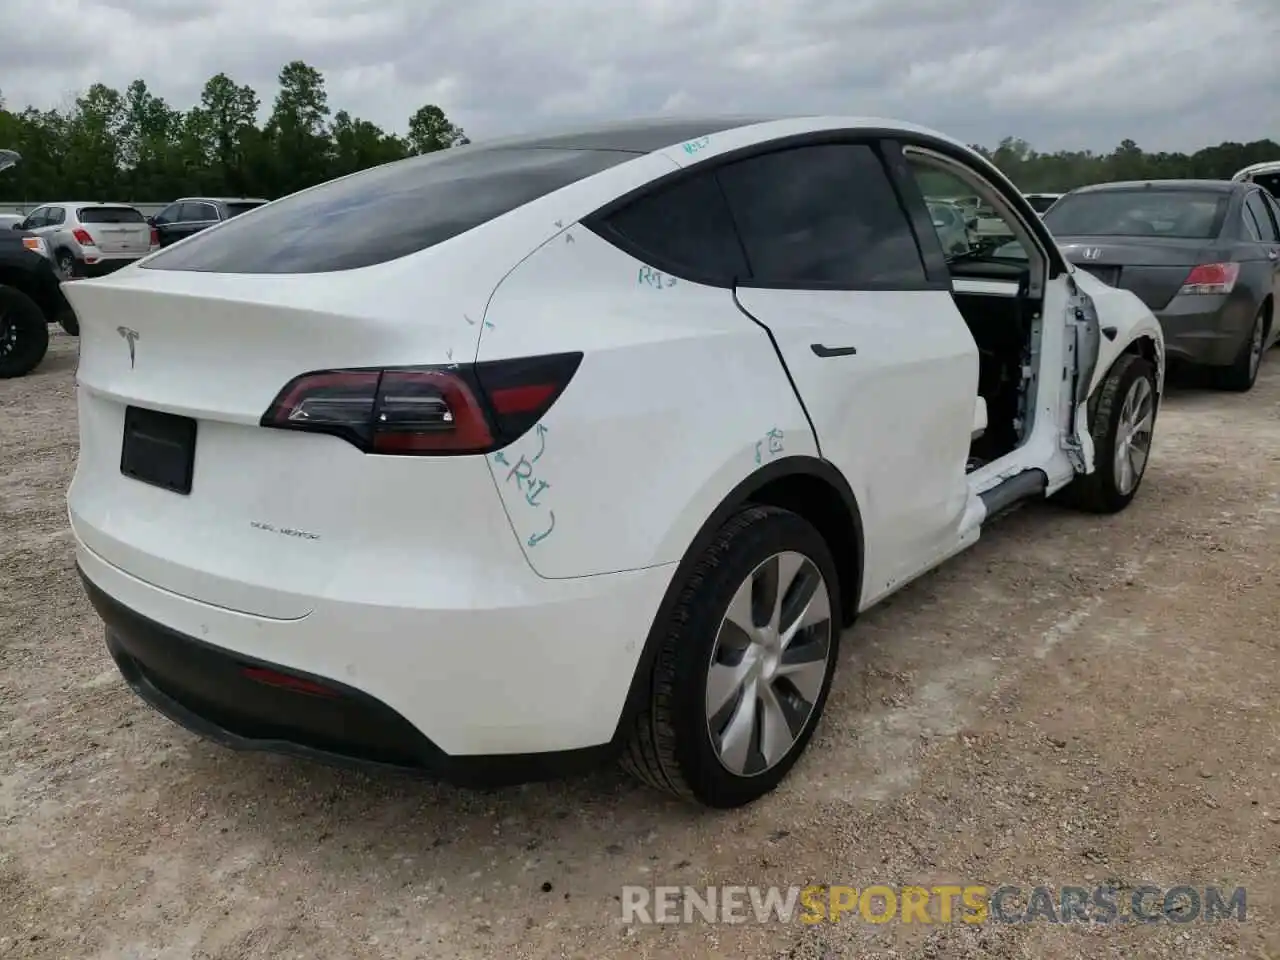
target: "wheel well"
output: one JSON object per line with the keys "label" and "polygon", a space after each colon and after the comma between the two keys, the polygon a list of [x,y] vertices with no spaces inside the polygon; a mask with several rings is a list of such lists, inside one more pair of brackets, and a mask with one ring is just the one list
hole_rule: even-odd
{"label": "wheel well", "polygon": [[1265,320],[1264,337],[1270,335],[1274,321],[1275,305],[1274,300],[1272,295],[1268,294],[1264,299],[1262,305],[1265,316]]}
{"label": "wheel well", "polygon": [[1150,336],[1140,336],[1126,346],[1122,354],[1134,354],[1149,362],[1154,367],[1158,368],[1158,355],[1155,342]]}
{"label": "wheel well", "polygon": [[844,626],[851,625],[857,614],[861,596],[862,550],[859,519],[852,514],[844,497],[824,479],[812,474],[798,473],[781,476],[768,482],[750,495],[749,502],[786,509],[803,517],[822,535],[831,550],[838,574]]}

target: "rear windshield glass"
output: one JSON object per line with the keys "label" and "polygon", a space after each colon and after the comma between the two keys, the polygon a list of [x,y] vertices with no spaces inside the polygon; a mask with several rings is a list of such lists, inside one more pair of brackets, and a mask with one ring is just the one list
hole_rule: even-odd
{"label": "rear windshield glass", "polygon": [[1032,196],[1027,198],[1030,205],[1035,212],[1043,214],[1053,205],[1057,198],[1056,197],[1036,196]]}
{"label": "rear windshield glass", "polygon": [[265,205],[261,202],[226,202],[224,205],[228,219],[256,208]]}
{"label": "rear windshield glass", "polygon": [[154,269],[251,274],[316,273],[354,269],[397,259],[440,243],[565,186],[635,157],[632,153],[597,150],[459,147],[374,168],[283,198],[251,217],[236,219],[153,256],[144,266]]}
{"label": "rear windshield glass", "polygon": [[1175,238],[1206,239],[1218,236],[1230,196],[1225,193],[1178,190],[1135,189],[1131,190],[1109,190],[1068,195],[1057,202],[1044,216],[1045,225],[1057,236],[1157,236]]}
{"label": "rear windshield glass", "polygon": [[146,223],[145,218],[141,212],[131,207],[94,207],[78,209],[77,216],[79,222],[89,224],[135,223],[139,224]]}

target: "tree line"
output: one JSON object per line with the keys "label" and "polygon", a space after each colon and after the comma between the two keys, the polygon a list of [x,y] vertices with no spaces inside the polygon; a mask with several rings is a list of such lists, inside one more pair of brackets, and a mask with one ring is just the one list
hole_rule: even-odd
{"label": "tree line", "polygon": [[[0,176],[0,199],[33,203],[68,197],[157,202],[183,195],[261,196],[270,199],[375,165],[469,142],[465,133],[435,104],[424,104],[409,118],[406,135],[391,133],[342,109],[331,113],[323,73],[302,61],[287,63],[278,74],[278,88],[265,122],[258,122],[263,105],[256,91],[220,72],[205,83],[199,103],[184,112],[171,106],[139,78],[122,92],[96,83],[64,109],[8,108],[0,93],[0,149],[17,149],[24,161]],[[1127,138],[1109,153],[1087,151],[1038,152],[1023,140],[1007,136],[994,149],[974,145],[1026,192],[1059,192],[1092,182],[1183,177],[1226,179],[1249,163],[1280,159],[1280,144],[1268,138],[1247,143],[1226,142],[1191,153],[1147,152]]]}
{"label": "tree line", "polygon": [[0,94],[0,148],[19,151],[23,162],[0,175],[0,200],[34,202],[69,198],[156,202],[184,195],[265,197],[271,199],[371,166],[468,142],[464,132],[434,104],[423,105],[409,118],[406,136],[391,133],[342,109],[332,113],[322,72],[300,60],[285,64],[278,76],[278,90],[264,123],[258,123],[262,105],[258,92],[220,72],[204,84],[199,103],[183,112],[153,93],[143,79],[133,81],[124,92],[96,83],[64,109],[8,108]]}

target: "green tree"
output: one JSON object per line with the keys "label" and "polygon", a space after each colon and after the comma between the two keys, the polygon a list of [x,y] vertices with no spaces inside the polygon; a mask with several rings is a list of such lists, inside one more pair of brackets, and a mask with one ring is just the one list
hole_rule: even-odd
{"label": "green tree", "polygon": [[450,122],[441,108],[433,104],[428,104],[419,108],[409,119],[408,140],[413,154],[423,154],[464,144],[469,142],[462,128]]}

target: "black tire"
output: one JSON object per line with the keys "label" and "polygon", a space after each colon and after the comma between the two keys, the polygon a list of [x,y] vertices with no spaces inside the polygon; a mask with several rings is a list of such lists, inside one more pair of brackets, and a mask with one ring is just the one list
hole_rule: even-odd
{"label": "black tire", "polygon": [[[802,754],[822,714],[838,658],[841,617],[839,584],[835,565],[825,540],[806,520],[788,510],[752,505],[743,508],[725,523],[686,578],[667,622],[659,626],[664,632],[652,671],[645,703],[635,719],[622,760],[623,767],[650,786],[692,802],[716,808],[733,808],[749,803],[773,790]],[[805,724],[784,757],[769,769],[746,777],[729,771],[717,756],[708,727],[705,705],[707,679],[721,623],[737,589],[769,557],[789,550],[800,554],[813,563],[825,581],[830,603],[831,622],[823,682]]]}
{"label": "black tire", "polygon": [[[1215,383],[1221,389],[1233,392],[1249,392],[1256,382],[1262,359],[1261,345],[1265,344],[1266,328],[1266,312],[1264,306],[1258,312],[1237,356],[1231,365],[1215,372]],[[1259,350],[1255,355],[1254,344],[1258,342]],[[1257,339],[1260,335],[1262,339],[1259,344]]]}
{"label": "black tire", "polygon": [[1116,443],[1122,407],[1135,381],[1146,378],[1150,387],[1153,406],[1152,432],[1159,414],[1154,369],[1148,361],[1136,355],[1124,354],[1118,358],[1099,387],[1095,406],[1090,418],[1090,430],[1095,452],[1095,469],[1093,473],[1077,476],[1057,498],[1067,505],[1090,513],[1111,514],[1124,509],[1133,500],[1145,475],[1146,461],[1131,490],[1122,492],[1116,481],[1115,468],[1117,448]]}
{"label": "black tire", "polygon": [[58,318],[59,325],[68,335],[78,337],[79,333],[78,318],[72,310],[68,309],[61,313]]}
{"label": "black tire", "polygon": [[56,263],[61,279],[72,279],[75,275],[75,257],[68,251],[62,250],[57,252],[56,257]]}
{"label": "black tire", "polygon": [[27,374],[41,362],[47,353],[49,337],[47,320],[38,305],[24,293],[12,287],[0,285],[0,379],[16,378]]}

